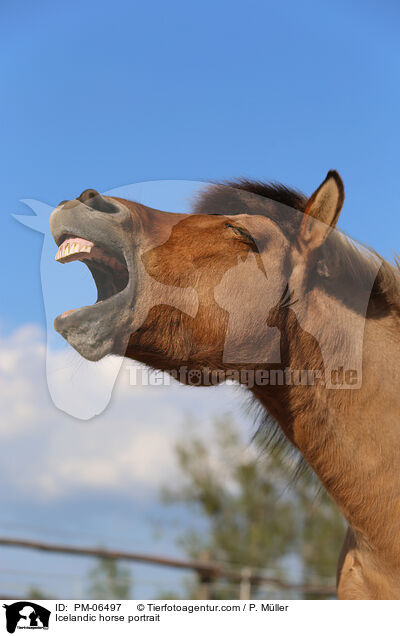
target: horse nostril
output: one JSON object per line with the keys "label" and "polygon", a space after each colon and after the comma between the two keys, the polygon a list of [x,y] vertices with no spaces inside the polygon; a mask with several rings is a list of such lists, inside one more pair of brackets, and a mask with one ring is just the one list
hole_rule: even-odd
{"label": "horse nostril", "polygon": [[77,199],[83,203],[85,203],[91,199],[96,197],[100,197],[100,195],[96,190],[92,189],[85,189]]}
{"label": "horse nostril", "polygon": [[101,196],[99,192],[94,189],[87,189],[81,193],[81,195],[76,199],[93,209],[101,212],[112,213],[118,211],[118,207],[113,203],[109,200],[107,200]]}

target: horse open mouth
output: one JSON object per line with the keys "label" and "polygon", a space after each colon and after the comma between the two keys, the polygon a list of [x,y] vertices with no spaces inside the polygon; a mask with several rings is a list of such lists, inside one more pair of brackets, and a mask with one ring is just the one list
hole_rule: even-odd
{"label": "horse open mouth", "polygon": [[[55,259],[61,263],[67,263],[78,260],[84,262],[91,272],[97,288],[97,300],[95,304],[97,305],[116,295],[126,287],[129,281],[129,275],[125,259],[122,254],[117,258],[102,247],[98,246],[94,242],[78,236],[69,236],[63,235],[59,242],[59,246]],[[57,318],[58,322],[74,312],[79,311],[79,309],[69,309],[62,314]]]}
{"label": "horse open mouth", "polygon": [[110,354],[124,355],[129,337],[135,300],[136,279],[135,272],[135,254],[130,237],[134,235],[132,217],[128,208],[118,201],[109,197],[105,198],[93,190],[87,190],[78,199],[62,202],[52,213],[49,220],[51,232],[58,247],[56,260],[62,264],[77,260],[84,262],[91,272],[97,288],[97,300],[94,304],[66,311],[57,317],[54,322],[54,328],[86,359],[96,361]]}

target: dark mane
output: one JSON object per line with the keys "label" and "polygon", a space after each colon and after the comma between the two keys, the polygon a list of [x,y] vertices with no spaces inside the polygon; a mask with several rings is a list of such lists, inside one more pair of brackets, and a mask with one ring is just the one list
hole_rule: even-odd
{"label": "dark mane", "polygon": [[302,193],[278,183],[265,183],[258,181],[250,181],[246,179],[238,179],[240,180],[216,184],[208,187],[198,195],[194,205],[194,214],[211,214],[228,215],[245,214],[266,216],[276,223],[287,235],[292,234],[298,227],[301,217],[298,212],[304,212],[308,198]]}
{"label": "dark mane", "polygon": [[306,206],[308,198],[305,194],[298,190],[286,186],[277,182],[272,182],[266,183],[257,180],[253,181],[243,178],[236,181],[228,182],[225,185],[232,188],[245,191],[267,198],[271,199],[279,203],[303,212]]}

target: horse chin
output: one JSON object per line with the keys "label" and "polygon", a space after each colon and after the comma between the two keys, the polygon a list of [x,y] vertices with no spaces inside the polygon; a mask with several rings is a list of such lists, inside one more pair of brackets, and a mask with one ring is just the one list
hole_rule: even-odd
{"label": "horse chin", "polygon": [[124,356],[131,332],[130,325],[132,314],[132,308],[130,300],[132,296],[129,284],[124,290],[109,298],[92,305],[73,310],[66,311],[54,320],[54,329],[63,336],[74,349],[88,361],[97,361],[110,354]]}

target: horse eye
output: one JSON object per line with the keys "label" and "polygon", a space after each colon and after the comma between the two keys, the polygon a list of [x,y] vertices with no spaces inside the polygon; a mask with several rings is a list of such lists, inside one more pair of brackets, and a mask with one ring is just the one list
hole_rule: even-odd
{"label": "horse eye", "polygon": [[229,223],[226,223],[224,227],[232,229],[236,234],[242,238],[244,238],[247,242],[252,244],[253,246],[254,244],[254,240],[252,236],[245,230],[242,228],[238,226],[233,225]]}

